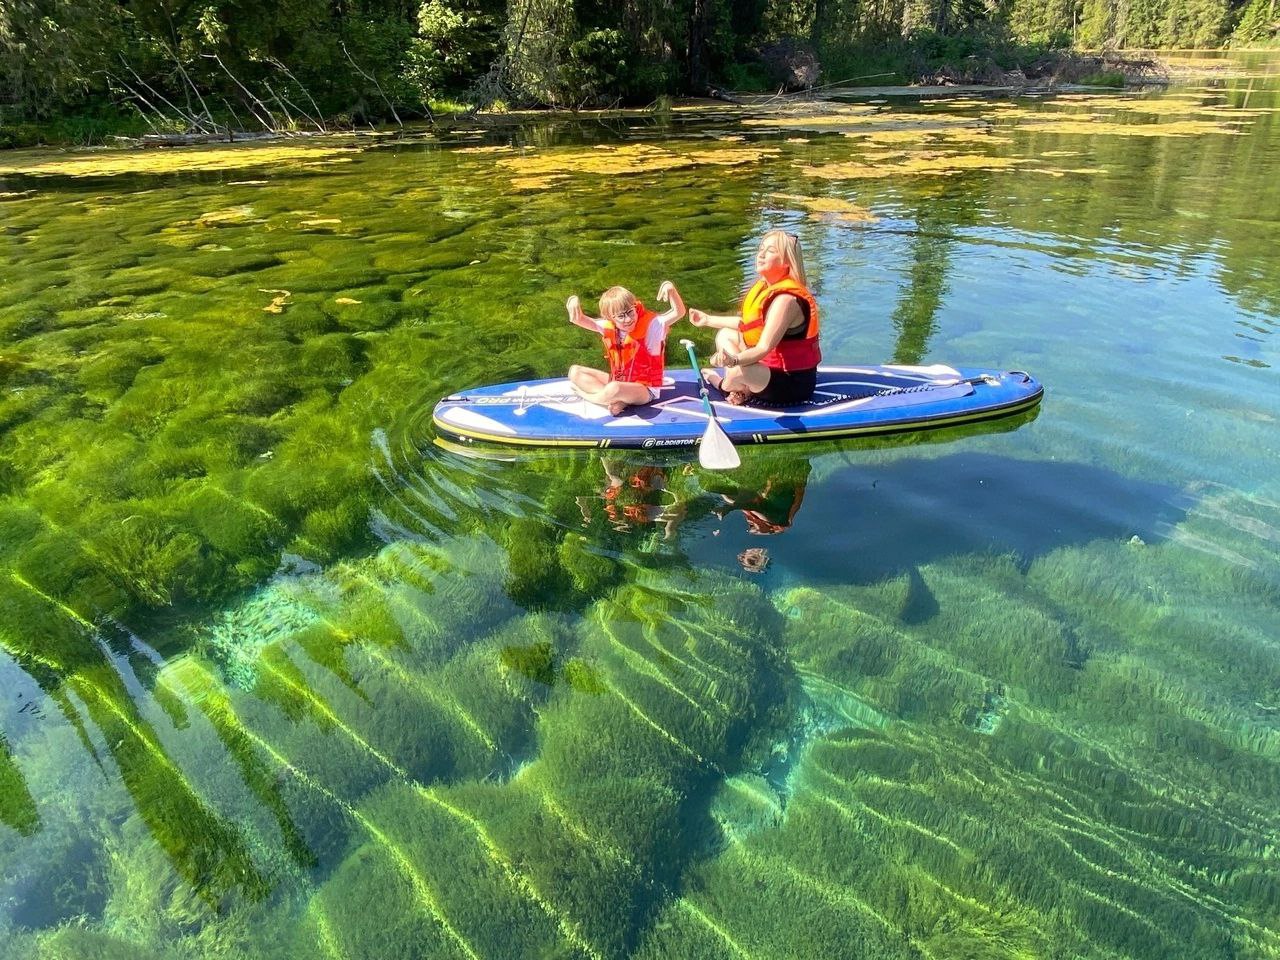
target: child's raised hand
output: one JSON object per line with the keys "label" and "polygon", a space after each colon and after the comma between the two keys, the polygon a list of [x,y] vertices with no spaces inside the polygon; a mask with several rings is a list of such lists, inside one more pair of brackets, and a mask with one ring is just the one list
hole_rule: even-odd
{"label": "child's raised hand", "polygon": [[657,297],[660,301],[671,303],[673,294],[677,295],[675,285],[670,281],[663,281],[658,292]]}
{"label": "child's raised hand", "polygon": [[566,302],[566,308],[568,312],[570,320],[576,320],[582,314],[582,310],[579,297],[576,295],[571,295]]}

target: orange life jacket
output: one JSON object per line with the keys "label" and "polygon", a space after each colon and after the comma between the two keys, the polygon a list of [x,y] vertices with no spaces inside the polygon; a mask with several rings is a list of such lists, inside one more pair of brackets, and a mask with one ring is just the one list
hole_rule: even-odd
{"label": "orange life jacket", "polygon": [[604,510],[615,528],[621,530],[638,524],[655,523],[665,510],[661,505],[634,499],[639,495],[648,494],[665,489],[666,474],[660,468],[648,466],[637,469],[623,484],[606,488],[602,495]]}
{"label": "orange life jacket", "polygon": [[609,319],[602,320],[602,337],[612,380],[638,383],[655,388],[662,386],[665,360],[665,351],[661,349],[654,355],[646,350],[645,343],[650,322],[658,316],[636,301],[637,320],[630,332],[622,332]]}
{"label": "orange life jacket", "polygon": [[772,285],[761,279],[750,288],[744,300],[739,330],[746,345],[750,348],[758,343],[764,327],[769,306],[776,296],[786,294],[796,297],[808,321],[804,327],[787,331],[777,345],[759,361],[762,365],[787,372],[814,369],[822,361],[818,343],[819,327],[819,309],[813,294],[802,284],[789,276]]}

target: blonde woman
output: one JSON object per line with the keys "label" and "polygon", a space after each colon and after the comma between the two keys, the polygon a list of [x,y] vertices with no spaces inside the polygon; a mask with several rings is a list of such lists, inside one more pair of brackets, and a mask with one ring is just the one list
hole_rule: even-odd
{"label": "blonde woman", "polygon": [[716,329],[716,350],[711,359],[712,365],[724,368],[723,375],[711,370],[702,371],[709,384],[725,392],[731,404],[756,402],[771,406],[792,406],[809,400],[814,391],[821,354],[819,346],[819,310],[816,300],[807,287],[799,239],[785,231],[775,230],[764,235],[756,255],[756,267],[759,278],[746,294],[741,315],[713,315],[693,308],[688,313],[692,325]]}

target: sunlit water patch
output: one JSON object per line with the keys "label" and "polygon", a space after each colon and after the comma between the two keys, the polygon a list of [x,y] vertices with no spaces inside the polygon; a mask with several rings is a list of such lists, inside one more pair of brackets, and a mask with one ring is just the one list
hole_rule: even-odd
{"label": "sunlit water patch", "polygon": [[[1253,63],[1246,78],[1163,94],[921,99],[893,91],[816,102],[551,121],[394,137],[157,155],[9,156],[0,181],[0,944],[12,956],[625,957],[1280,956],[1274,797],[1280,793],[1280,490],[1275,475],[1280,125],[1276,85]],[[565,320],[564,299],[623,283],[645,300],[670,278],[694,307],[728,310],[749,281],[755,236],[776,225],[801,236],[831,360],[1026,367],[1048,386],[1042,409],[1008,421],[881,440],[745,451],[739,471],[712,475],[681,455],[494,452],[480,459],[436,442],[429,411],[439,396],[478,383],[555,375],[598,354],[599,343]]]}

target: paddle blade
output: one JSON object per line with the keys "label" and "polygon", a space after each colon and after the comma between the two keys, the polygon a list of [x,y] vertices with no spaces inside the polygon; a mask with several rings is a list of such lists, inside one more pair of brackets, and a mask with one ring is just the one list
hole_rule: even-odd
{"label": "paddle blade", "polygon": [[704,468],[724,470],[737,468],[741,463],[739,454],[730,439],[716,420],[711,417],[701,440],[699,451],[699,461]]}

